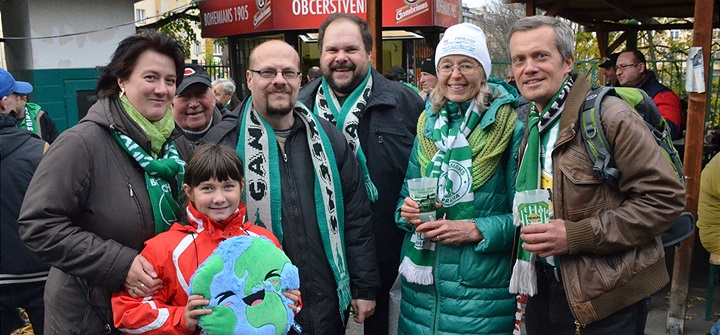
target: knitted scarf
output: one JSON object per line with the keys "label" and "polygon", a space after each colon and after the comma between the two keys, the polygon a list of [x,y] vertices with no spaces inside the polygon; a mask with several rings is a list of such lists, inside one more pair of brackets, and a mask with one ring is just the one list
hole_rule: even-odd
{"label": "knitted scarf", "polygon": [[122,91],[119,96],[122,106],[128,115],[145,133],[151,141],[151,155],[157,158],[166,140],[171,134],[175,127],[175,123],[172,114],[172,107],[169,108],[161,119],[156,121],[151,121],[144,117],[129,100]]}
{"label": "knitted scarf", "polygon": [[[487,129],[476,129],[482,119],[482,113],[473,102],[461,104],[450,102],[440,110],[434,124],[432,140],[421,135],[417,137],[419,144],[417,152],[422,176],[438,178],[438,200],[442,205],[446,219],[469,219],[473,217],[474,205],[474,192],[490,179],[499,164],[503,153],[510,141],[515,124],[516,114],[507,103],[498,109],[494,123]],[[411,237],[411,241],[398,271],[410,282],[426,285],[434,283],[433,270],[435,243],[424,238],[423,234],[415,232]],[[468,106],[461,126],[450,128],[450,111],[456,111],[464,108]],[[418,124],[418,134],[422,134],[427,118],[427,112],[421,115]]]}
{"label": "knitted scarf", "polygon": [[[540,116],[533,102],[528,117],[528,136],[523,158],[520,164],[516,185],[516,199],[525,191],[536,190],[540,188],[541,165],[540,159],[541,136],[560,118],[561,112],[573,83],[572,77],[568,77],[562,87],[550,101]],[[533,296],[537,291],[536,275],[534,267],[535,255],[522,248],[523,241],[518,236],[517,251],[517,259],[513,268],[510,284],[510,292]],[[521,226],[520,214],[515,203],[513,207],[515,226]]]}
{"label": "knitted scarf", "polygon": [[166,142],[161,151],[162,158],[155,159],[144,150],[134,141],[126,135],[114,130],[110,130],[111,134],[115,141],[145,170],[145,180],[152,207],[156,234],[166,231],[177,219],[180,208],[172,193],[170,182],[176,182],[178,190],[182,189],[184,174],[185,163],[180,157],[174,142]]}
{"label": "knitted scarf", "polygon": [[372,74],[372,67],[369,67],[368,72],[364,80],[348,97],[344,104],[341,106],[334,92],[329,88],[327,80],[323,77],[315,99],[314,113],[335,125],[344,135],[350,147],[355,154],[361,167],[369,200],[373,203],[378,200],[378,192],[370,177],[369,171],[367,165],[367,160],[363,152],[358,135],[358,131],[359,120],[366,106],[372,90],[373,85]]}
{"label": "knitted scarf", "polygon": [[[297,103],[292,113],[306,125],[307,144],[310,149],[314,170],[315,183],[314,192],[314,202],[318,225],[321,235],[326,256],[336,281],[341,316],[344,320],[345,311],[351,300],[349,275],[345,256],[344,233],[344,205],[340,178],[331,143],[314,115],[302,103]],[[249,220],[270,230],[282,244],[283,239],[282,226],[282,205],[278,146],[274,131],[270,125],[258,115],[252,106],[252,97],[249,97],[242,117],[237,152],[244,163],[247,186],[243,189]]]}

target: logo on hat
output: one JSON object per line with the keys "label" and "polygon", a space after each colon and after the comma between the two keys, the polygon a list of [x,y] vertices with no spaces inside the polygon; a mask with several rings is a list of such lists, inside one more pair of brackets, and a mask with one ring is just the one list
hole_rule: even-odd
{"label": "logo on hat", "polygon": [[183,77],[181,82],[177,88],[176,94],[180,94],[188,87],[193,84],[199,83],[204,85],[208,87],[212,87],[210,75],[207,72],[202,66],[194,64],[186,64],[186,66],[183,73]]}

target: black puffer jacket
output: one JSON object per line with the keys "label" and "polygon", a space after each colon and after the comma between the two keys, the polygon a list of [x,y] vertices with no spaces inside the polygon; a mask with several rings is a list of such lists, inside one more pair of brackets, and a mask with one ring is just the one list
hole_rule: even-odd
{"label": "black puffer jacket", "polygon": [[[387,80],[378,71],[372,70],[373,88],[360,120],[358,132],[362,149],[366,157],[370,176],[378,191],[378,200],[371,205],[373,228],[378,254],[379,267],[382,279],[381,297],[378,303],[383,302],[396,277],[400,259],[400,251],[405,232],[396,227],[394,216],[395,208],[408,164],[408,160],[416,133],[418,117],[424,109],[424,104],[419,95],[403,84]],[[301,89],[298,99],[312,110],[314,105],[317,91],[322,81],[314,80]],[[382,311],[383,306],[378,306],[378,311]]]}
{"label": "black puffer jacket", "polygon": [[[15,118],[5,114],[0,114],[0,194],[0,244],[2,248],[0,255],[0,274],[4,275],[0,285],[6,280],[11,281],[35,279],[47,276],[49,265],[28,249],[23,241],[19,238],[17,220],[26,190],[37,167],[42,158],[45,142],[33,135],[28,131],[15,127]],[[27,274],[35,274],[29,279]],[[15,277],[11,275],[21,275],[23,277]]]}
{"label": "black puffer jacket", "polygon": [[[104,98],[94,104],[79,124],[63,132],[48,150],[31,182],[20,214],[19,225],[20,235],[30,248],[51,265],[45,292],[45,333],[50,334],[103,334],[103,324],[90,305],[98,306],[109,322],[113,320],[110,305],[110,295],[120,289],[135,257],[143,247],[144,241],[154,236],[153,212],[145,183],[144,170],[114,140],[109,131],[111,127],[127,135],[148,152],[150,151],[150,140],[141,128],[126,115],[117,98]],[[89,288],[89,295],[80,288],[78,278]],[[181,134],[176,130],[169,139],[174,139]]]}

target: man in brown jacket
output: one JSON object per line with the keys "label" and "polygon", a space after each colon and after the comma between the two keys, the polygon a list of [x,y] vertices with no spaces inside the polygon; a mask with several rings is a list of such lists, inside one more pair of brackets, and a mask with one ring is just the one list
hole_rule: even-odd
{"label": "man in brown jacket", "polygon": [[[616,97],[606,97],[602,104],[602,122],[620,174],[617,187],[599,180],[595,175],[578,126],[578,117],[590,85],[582,74],[572,75],[574,39],[569,27],[555,18],[543,16],[522,18],[514,24],[508,35],[511,63],[520,93],[532,102],[528,122],[528,130],[520,152],[519,190],[540,188],[550,190],[555,215],[546,223],[522,227],[519,242],[524,250],[536,254],[537,293],[530,297],[526,309],[526,328],[528,334],[617,334],[643,334],[646,315],[644,299],[664,286],[669,281],[660,234],[668,228],[684,207],[685,192],[670,164],[662,155],[643,121],[631,107]],[[534,161],[535,169],[526,175],[523,165]]]}

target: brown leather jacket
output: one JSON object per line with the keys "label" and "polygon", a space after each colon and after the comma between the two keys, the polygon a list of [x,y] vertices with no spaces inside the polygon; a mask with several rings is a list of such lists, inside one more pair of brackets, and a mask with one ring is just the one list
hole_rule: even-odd
{"label": "brown leather jacket", "polygon": [[592,164],[579,131],[579,113],[590,86],[583,74],[578,74],[562,112],[556,148],[552,153],[553,171],[553,200],[555,217],[565,221],[570,254],[560,255],[560,269],[569,304],[576,319],[582,326],[599,320],[654,293],[663,287],[669,279],[664,260],[664,251],[659,235],[667,229],[685,207],[685,191],[667,159],[663,156],[640,116],[628,105],[618,98],[608,96],[602,103],[602,121],[608,141],[613,149],[616,164],[621,174],[616,188],[602,182],[594,175]]}

